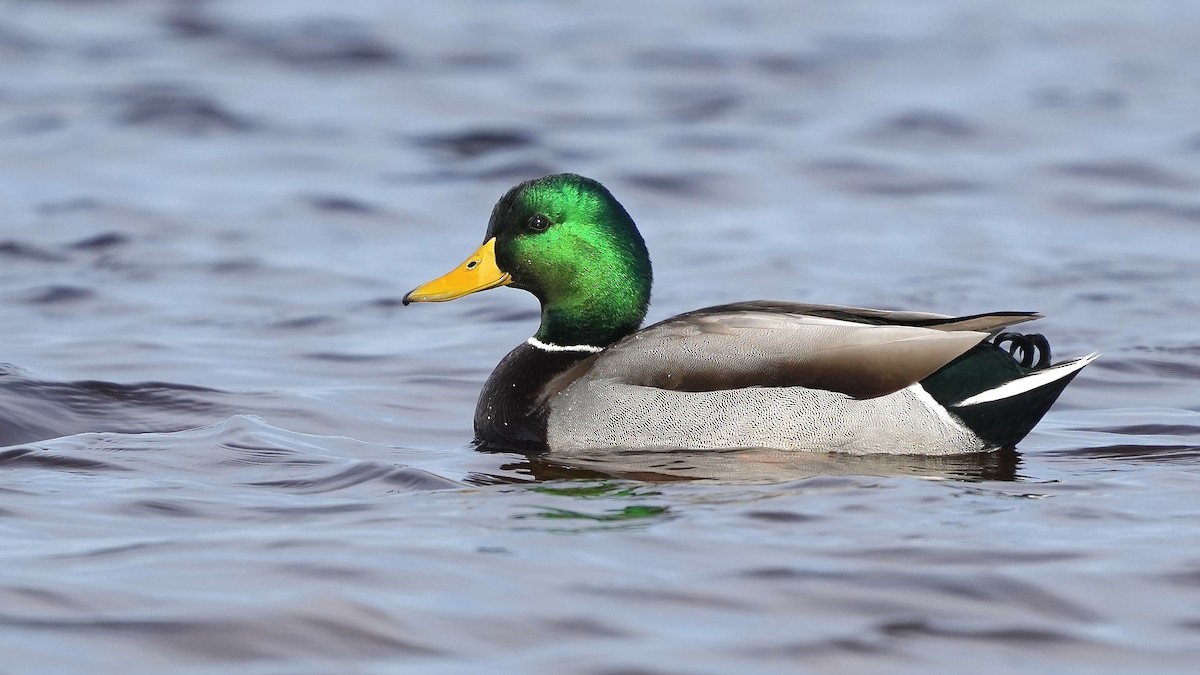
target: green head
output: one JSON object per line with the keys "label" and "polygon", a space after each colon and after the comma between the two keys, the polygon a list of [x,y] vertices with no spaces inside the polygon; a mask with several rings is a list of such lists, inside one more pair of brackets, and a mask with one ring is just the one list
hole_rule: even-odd
{"label": "green head", "polygon": [[573,174],[556,174],[524,182],[510,189],[494,207],[483,246],[458,269],[409,293],[405,301],[444,300],[500,285],[511,285],[531,292],[541,301],[542,322],[535,337],[550,344],[606,346],[638,328],[648,308],[652,278],[651,265],[646,247],[630,216],[609,191],[596,181]]}

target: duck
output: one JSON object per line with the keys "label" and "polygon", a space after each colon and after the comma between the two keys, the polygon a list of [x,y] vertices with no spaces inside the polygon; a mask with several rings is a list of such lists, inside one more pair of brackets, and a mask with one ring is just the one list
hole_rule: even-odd
{"label": "duck", "polygon": [[474,415],[476,446],[491,450],[563,454],[618,450],[643,451],[766,449],[863,454],[951,455],[1011,449],[1035,427],[1073,378],[1099,354],[1051,364],[1049,342],[1041,335],[1012,332],[1010,327],[1042,317],[1037,312],[1007,311],[960,316],[779,301],[745,301],[693,310],[642,328],[649,306],[653,274],[647,246],[629,213],[601,182],[567,172],[526,180],[508,190],[493,207],[482,245],[459,266],[405,294],[402,304],[448,301],[493,288],[510,287],[531,293],[541,304],[538,331],[506,355],[483,384]]}

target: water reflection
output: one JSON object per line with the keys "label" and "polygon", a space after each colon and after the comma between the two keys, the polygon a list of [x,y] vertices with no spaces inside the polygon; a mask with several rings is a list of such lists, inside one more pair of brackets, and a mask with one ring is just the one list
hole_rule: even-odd
{"label": "water reflection", "polygon": [[[914,476],[961,481],[1016,481],[1021,454],[1011,449],[991,452],[941,456],[903,455],[853,455],[842,453],[799,452],[749,448],[728,451],[694,450],[647,451],[615,449],[571,456],[552,454],[515,455],[521,459],[500,466],[502,470],[528,475],[539,481],[616,478],[649,482],[704,481],[727,483],[777,483],[824,475]],[[479,452],[502,452],[481,446]]]}
{"label": "water reflection", "polygon": [[1193,461],[1200,457],[1200,446],[1192,445],[1148,445],[1119,444],[1090,447],[1073,448],[1050,451],[1050,455],[1090,458],[1126,460],[1138,460],[1173,464],[1181,461]]}

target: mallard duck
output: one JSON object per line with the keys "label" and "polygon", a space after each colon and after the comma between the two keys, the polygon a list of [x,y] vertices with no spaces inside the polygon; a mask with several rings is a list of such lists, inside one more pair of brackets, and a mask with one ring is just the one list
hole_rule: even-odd
{"label": "mallard duck", "polygon": [[541,323],[535,334],[504,357],[483,386],[474,417],[476,440],[489,448],[566,453],[601,449],[727,449],[748,447],[865,453],[945,454],[977,452],[1013,446],[1029,433],[1072,379],[1096,354],[1050,366],[1048,342],[1041,336],[1000,331],[1041,316],[1032,312],[1000,312],[954,317],[935,314],[768,301],[739,302],[691,311],[639,330],[649,305],[652,277],[649,254],[634,221],[612,194],[597,181],[574,174],[556,174],[523,182],[509,190],[493,208],[483,244],[462,265],[404,295],[403,303],[446,301],[507,285],[530,292],[541,302]]}

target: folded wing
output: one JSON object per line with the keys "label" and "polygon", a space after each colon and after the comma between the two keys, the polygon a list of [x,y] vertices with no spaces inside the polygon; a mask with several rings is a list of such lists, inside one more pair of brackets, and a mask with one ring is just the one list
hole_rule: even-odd
{"label": "folded wing", "polygon": [[629,336],[598,355],[586,378],[607,378],[633,385],[680,391],[710,391],[749,387],[804,387],[838,392],[861,399],[887,395],[920,381],[1004,327],[1038,318],[1034,312],[1008,312],[955,317],[932,314],[775,302],[748,302],[707,308],[674,317]]}

